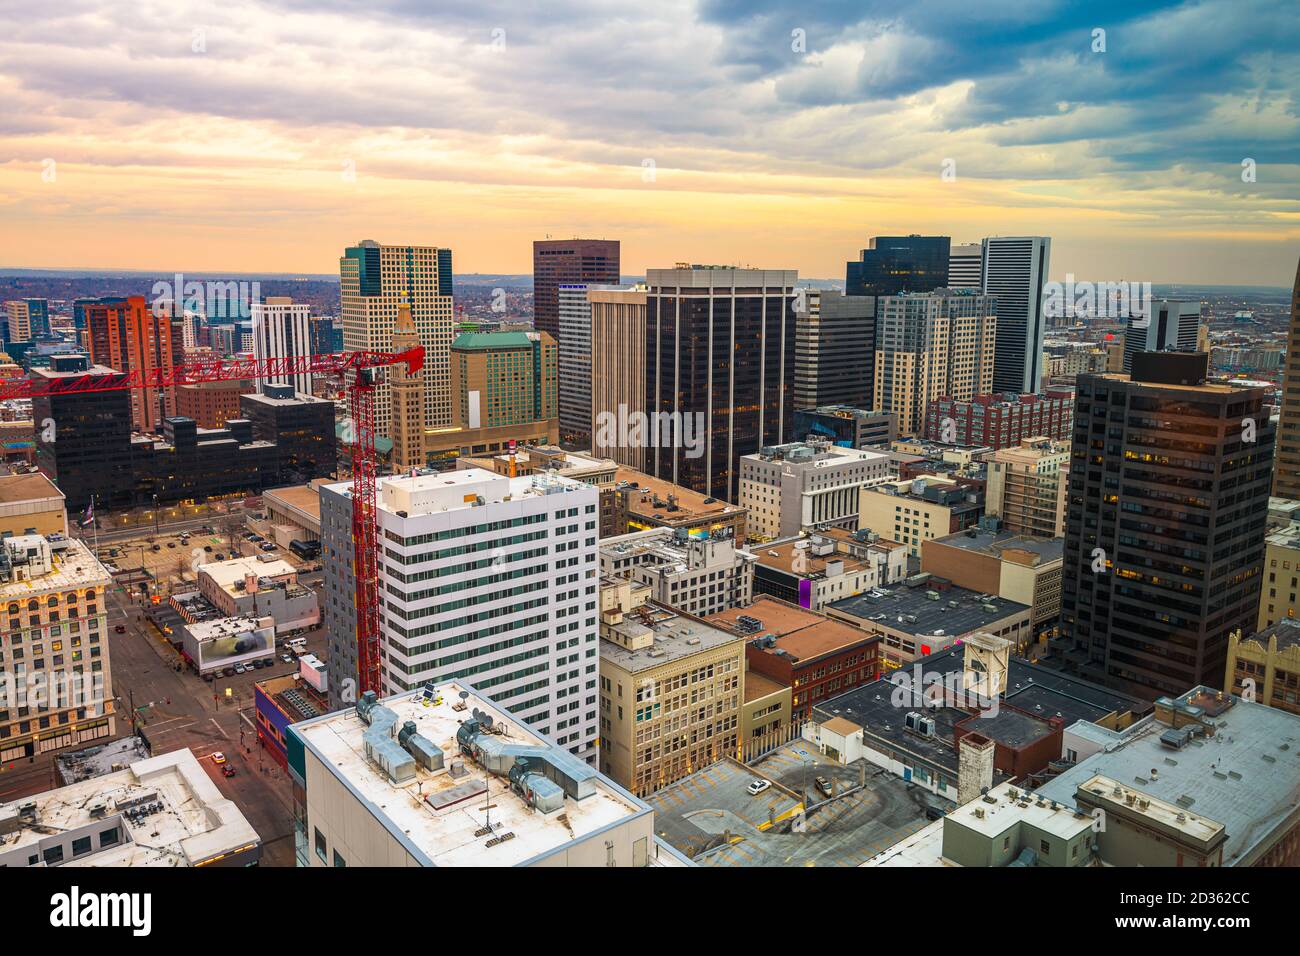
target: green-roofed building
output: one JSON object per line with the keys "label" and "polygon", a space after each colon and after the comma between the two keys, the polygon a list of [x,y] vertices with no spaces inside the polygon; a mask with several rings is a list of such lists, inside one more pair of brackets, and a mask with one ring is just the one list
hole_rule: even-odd
{"label": "green-roofed building", "polygon": [[558,416],[558,352],[555,340],[546,332],[471,332],[457,336],[451,346],[452,392],[458,415],[457,424],[467,428],[511,426],[553,419]]}

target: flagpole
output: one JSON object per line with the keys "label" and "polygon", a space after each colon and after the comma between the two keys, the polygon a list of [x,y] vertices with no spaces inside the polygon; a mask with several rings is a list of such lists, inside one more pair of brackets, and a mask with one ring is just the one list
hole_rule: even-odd
{"label": "flagpole", "polygon": [[98,542],[98,537],[97,514],[95,510],[96,496],[92,493],[91,512],[92,526],[93,530],[96,561],[100,559],[100,554]]}

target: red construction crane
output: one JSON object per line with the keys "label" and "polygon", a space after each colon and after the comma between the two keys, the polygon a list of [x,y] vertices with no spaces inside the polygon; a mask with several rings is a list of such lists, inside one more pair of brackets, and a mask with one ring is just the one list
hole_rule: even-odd
{"label": "red construction crane", "polygon": [[375,369],[405,363],[411,375],[423,369],[424,346],[417,346],[399,353],[361,351],[291,358],[259,359],[214,359],[183,363],[170,368],[15,379],[0,383],[0,400],[135,389],[160,388],[209,382],[264,379],[288,380],[299,374],[354,374],[347,388],[353,433],[351,442],[353,537],[359,695],[370,689],[382,695],[377,576],[377,517],[375,483],[377,475],[374,426]]}

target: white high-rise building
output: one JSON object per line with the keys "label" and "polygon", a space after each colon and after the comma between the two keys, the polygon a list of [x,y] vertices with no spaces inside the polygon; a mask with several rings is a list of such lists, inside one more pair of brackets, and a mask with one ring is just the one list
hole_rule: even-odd
{"label": "white high-rise building", "polygon": [[955,244],[950,247],[948,287],[955,289],[974,289],[983,292],[982,283],[983,243],[970,243],[968,244]]}
{"label": "white high-rise building", "polygon": [[[381,617],[383,697],[418,688],[430,681],[464,680],[580,758],[594,763],[598,705],[599,637],[598,488],[566,477],[543,475],[512,478],[473,468],[452,472],[381,478],[376,492],[381,547],[378,584],[383,603]],[[330,643],[331,704],[349,704],[346,681],[356,681],[355,610],[353,598],[350,483],[338,483],[321,488],[321,534],[324,571],[323,613]]]}
{"label": "white high-rise building", "polygon": [[992,237],[983,239],[982,291],[996,298],[996,336],[993,389],[998,392],[1033,393],[1041,390],[1045,328],[1043,286],[1049,273],[1051,240],[1048,236]]}
{"label": "white high-rise building", "polygon": [[1128,373],[1132,370],[1133,356],[1140,352],[1165,351],[1196,352],[1201,315],[1200,301],[1181,301],[1159,300],[1150,304],[1149,315],[1129,315],[1124,342],[1123,372]]}
{"label": "white high-rise building", "polygon": [[558,402],[560,434],[563,440],[588,448],[592,439],[591,405],[592,401],[592,332],[591,311],[587,284],[561,284],[558,289],[559,327],[558,350]]}
{"label": "white high-rise building", "polygon": [[[311,355],[310,308],[307,304],[295,304],[291,297],[267,297],[261,302],[254,302],[251,307],[252,342],[254,357],[259,362],[269,359],[305,358]],[[312,376],[309,372],[296,375],[260,378],[255,385],[259,394],[265,394],[267,385],[291,385],[297,393],[312,395]]]}

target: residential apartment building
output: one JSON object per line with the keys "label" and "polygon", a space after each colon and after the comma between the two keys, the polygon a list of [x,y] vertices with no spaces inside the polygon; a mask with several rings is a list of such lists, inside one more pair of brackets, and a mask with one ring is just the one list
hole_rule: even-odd
{"label": "residential apartment building", "polygon": [[4,303],[7,324],[6,329],[7,335],[5,341],[15,343],[23,343],[31,341],[34,337],[49,334],[50,330],[48,301],[40,298],[26,298],[28,299],[9,300]]}
{"label": "residential apartment building", "polygon": [[[251,303],[251,317],[254,357],[257,361],[306,359],[313,355],[310,328],[310,307],[306,304],[295,304],[291,297],[266,297],[263,301]],[[277,384],[291,386],[295,391],[309,396],[313,394],[311,372],[303,372],[292,375],[263,377],[257,380],[257,390],[264,394],[267,386]]]}
{"label": "residential apartment building", "polygon": [[[454,335],[452,250],[433,246],[384,246],[372,240],[364,240],[346,249],[340,261],[340,306],[344,350],[390,351],[400,303],[408,303],[420,342],[424,347],[425,428],[451,427],[455,413],[451,380],[450,350]],[[376,434],[391,438],[391,398],[388,384],[380,382],[375,389],[374,410]]]}
{"label": "residential apartment building", "polygon": [[871,296],[849,296],[837,290],[801,289],[801,295],[796,296],[796,328],[794,396],[795,411],[835,404],[854,406],[868,405],[872,399],[870,376],[864,374],[874,351],[875,335],[875,298]]}
{"label": "residential apartment building", "polygon": [[982,245],[982,291],[994,300],[997,330],[992,388],[980,391],[1025,393],[1039,391],[1042,384],[1042,360],[1045,329],[1043,287],[1049,273],[1051,238],[1041,236],[984,238]]}
{"label": "residential apartment building", "polygon": [[744,637],[709,625],[699,618],[650,601],[650,586],[616,577],[601,583],[600,670],[600,771],[642,798],[702,767],[738,753],[746,653]]}
{"label": "residential apartment building", "polygon": [[[595,761],[598,616],[598,489],[560,476],[540,475],[512,478],[479,469],[379,478],[376,504],[383,558],[379,563],[379,591],[385,597],[381,625],[384,691],[398,694],[430,681],[473,680],[475,687],[491,691],[500,704],[583,760]],[[321,535],[324,582],[322,611],[329,640],[330,703],[342,705],[344,681],[357,679],[350,483],[321,486]]]}
{"label": "residential apartment building", "polygon": [[794,312],[797,271],[741,269],[717,266],[683,265],[674,269],[650,269],[647,274],[646,367],[646,411],[654,417],[647,434],[646,472],[654,476],[725,501],[736,501],[740,457],[783,442],[793,427],[796,318]]}
{"label": "residential apartment building", "polygon": [[[167,375],[183,361],[183,330],[181,321],[171,318],[169,306],[161,305],[151,309],[143,295],[117,299],[103,299],[84,306],[91,363],[123,372],[133,371],[145,375],[156,373]],[[176,414],[175,387],[130,389],[131,419],[134,430],[149,434],[161,434],[163,419]]]}
{"label": "residential apartment building", "polygon": [[936,476],[888,482],[860,489],[859,529],[873,531],[882,537],[905,544],[912,556],[920,557],[922,543],[933,538],[945,537],[977,524],[983,514],[984,496],[979,489],[958,484],[957,480]]}
{"label": "residential apartment building", "polygon": [[1070,444],[1045,437],[1023,438],[1017,447],[999,449],[986,458],[985,514],[999,519],[1000,525],[1012,533],[1048,538],[1063,537],[1065,532],[1066,495],[1071,456]]}
{"label": "residential apartment building", "polygon": [[881,297],[877,302],[877,349],[875,355],[875,392],[872,408],[891,412],[896,416],[898,436],[909,437],[922,433],[927,405],[938,398],[969,399],[989,391],[992,383],[996,318],[994,300],[981,294],[942,289],[932,293]]}
{"label": "residential apartment building", "polygon": [[895,477],[889,456],[882,452],[846,448],[823,441],[814,443],[795,443],[765,447],[756,454],[741,456],[738,504],[749,511],[748,532],[752,539],[765,540],[790,537],[804,532],[833,527],[856,529],[859,515],[859,492],[861,488]]}
{"label": "residential apartment building", "polygon": [[0,673],[8,678],[4,695],[0,699],[0,764],[9,764],[116,735],[116,723],[110,657],[107,603],[111,577],[84,543],[57,534],[20,533],[0,539],[0,601],[7,610],[7,625],[0,639]]}
{"label": "residential apartment building", "polygon": [[600,569],[602,578],[622,578],[648,587],[647,599],[690,615],[704,616],[749,603],[753,597],[755,555],[739,547],[732,538],[724,536],[692,535],[685,529],[658,528],[600,539]]}
{"label": "residential apartment building", "polygon": [[1068,441],[1072,435],[1073,422],[1074,388],[1049,386],[1042,395],[1003,393],[977,395],[967,401],[944,397],[930,402],[925,411],[924,437],[931,441],[962,445],[984,445],[995,449],[1017,446],[1023,439],[1039,436]]}
{"label": "residential apartment building", "polygon": [[574,238],[567,240],[535,240],[533,244],[533,292],[534,328],[551,336],[558,343],[562,341],[559,313],[559,286],[567,284],[598,285],[618,285],[620,281],[620,240]]}
{"label": "residential apartment building", "polygon": [[625,288],[589,287],[588,293],[591,321],[591,385],[592,453],[598,457],[608,458],[628,467],[644,472],[646,453],[643,441],[635,441],[619,424],[646,412],[646,285]]}
{"label": "residential apartment building", "polygon": [[[1205,353],[1138,353],[1132,375],[1080,375],[1068,494],[1061,623],[1063,666],[1112,687],[1153,698],[1180,694],[1189,686],[1222,682],[1229,634],[1251,631],[1259,613],[1274,435],[1265,407],[1266,389],[1207,382]],[[1252,441],[1245,441],[1244,420],[1257,422]]]}

